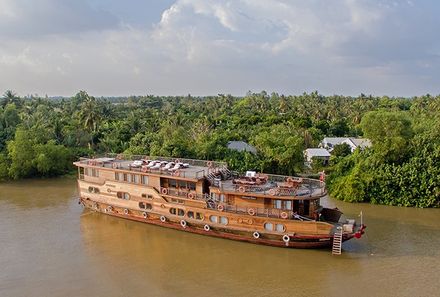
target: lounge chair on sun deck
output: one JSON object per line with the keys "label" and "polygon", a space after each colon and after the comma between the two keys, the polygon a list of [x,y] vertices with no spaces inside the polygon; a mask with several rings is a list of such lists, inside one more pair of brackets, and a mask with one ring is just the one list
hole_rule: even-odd
{"label": "lounge chair on sun deck", "polygon": [[159,161],[155,161],[157,160],[150,162],[147,166],[148,168],[152,168],[154,166],[158,163],[159,163]]}
{"label": "lounge chair on sun deck", "polygon": [[183,163],[183,167],[186,168],[188,168],[190,166],[189,163]]}
{"label": "lounge chair on sun deck", "polygon": [[162,162],[158,162],[152,167],[150,168],[153,169],[160,169],[160,167],[164,164],[165,164],[163,160]]}
{"label": "lounge chair on sun deck", "polygon": [[170,171],[172,172],[177,170],[181,168],[183,166],[179,163],[178,163],[174,165],[175,166],[167,170]]}
{"label": "lounge chair on sun deck", "polygon": [[174,166],[176,164],[173,162],[169,162],[169,163],[165,165],[162,169],[164,170],[168,170]]}

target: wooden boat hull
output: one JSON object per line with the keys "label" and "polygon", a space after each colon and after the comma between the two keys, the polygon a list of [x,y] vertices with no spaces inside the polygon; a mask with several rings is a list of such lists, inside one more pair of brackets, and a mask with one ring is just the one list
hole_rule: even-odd
{"label": "wooden boat hull", "polygon": [[[292,235],[289,242],[284,242],[281,236],[275,236],[261,233],[259,238],[253,238],[253,232],[232,230],[216,226],[210,225],[210,230],[208,231],[203,228],[206,222],[190,222],[189,220],[184,228],[178,219],[167,218],[166,222],[160,221],[161,214],[150,212],[146,218],[141,215],[145,212],[137,211],[125,214],[123,209],[113,208],[112,212],[107,210],[110,205],[100,204],[99,206],[92,200],[80,198],[80,203],[84,205],[88,209],[112,216],[135,221],[187,232],[203,235],[258,244],[270,246],[293,248],[326,248],[332,246],[333,240],[333,236],[297,235]],[[342,240],[345,241],[355,237],[355,233],[351,234],[344,234]]]}

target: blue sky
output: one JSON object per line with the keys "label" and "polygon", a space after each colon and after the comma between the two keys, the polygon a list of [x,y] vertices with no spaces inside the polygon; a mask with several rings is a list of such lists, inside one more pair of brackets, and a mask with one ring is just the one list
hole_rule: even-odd
{"label": "blue sky", "polygon": [[378,95],[405,96],[440,93],[440,33],[439,3],[435,1],[381,0],[237,0],[233,1],[195,0],[152,0],[148,1],[134,0],[0,0],[0,90],[13,89],[21,95],[34,94],[71,96],[79,90],[85,90],[96,96],[146,94],[169,95],[214,95],[220,93],[243,95],[249,90],[296,94],[317,90],[323,94],[357,95],[361,93]]}

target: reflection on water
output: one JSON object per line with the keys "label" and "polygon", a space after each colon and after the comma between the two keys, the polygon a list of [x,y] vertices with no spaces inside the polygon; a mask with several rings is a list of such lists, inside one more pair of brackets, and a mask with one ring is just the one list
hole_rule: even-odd
{"label": "reflection on water", "polygon": [[439,271],[439,253],[440,210],[412,209],[367,205],[348,204],[332,200],[323,201],[328,205],[337,206],[350,217],[357,217],[362,208],[367,226],[367,237],[344,243],[343,256],[332,256],[329,250],[299,250],[268,247],[202,236],[130,221],[82,210],[75,198],[77,194],[75,180],[69,179],[37,180],[16,183],[0,184],[0,278],[0,296],[226,296],[436,296],[440,286],[433,278]]}

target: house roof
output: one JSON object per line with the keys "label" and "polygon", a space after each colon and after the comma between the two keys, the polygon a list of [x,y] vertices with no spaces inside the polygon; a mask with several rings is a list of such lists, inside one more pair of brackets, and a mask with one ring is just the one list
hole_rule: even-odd
{"label": "house roof", "polygon": [[366,147],[371,147],[372,144],[370,140],[369,139],[355,138],[350,138],[350,141],[357,147],[365,148]]}
{"label": "house roof", "polygon": [[323,143],[324,141],[325,143],[335,145],[340,144],[344,141],[348,139],[347,137],[326,137],[323,139]]}
{"label": "house roof", "polygon": [[257,149],[253,146],[243,141],[229,141],[227,145],[227,148],[233,150],[240,151],[247,151],[255,154],[256,152],[257,154]]}
{"label": "house roof", "polygon": [[371,147],[371,142],[369,139],[359,138],[339,137],[325,137],[322,142],[327,144],[331,144],[331,146],[334,146],[343,143],[351,142],[355,147],[359,147],[363,148],[367,147]]}
{"label": "house roof", "polygon": [[325,149],[321,148],[309,148],[305,150],[306,154],[310,157],[329,157],[331,156],[329,152]]}

